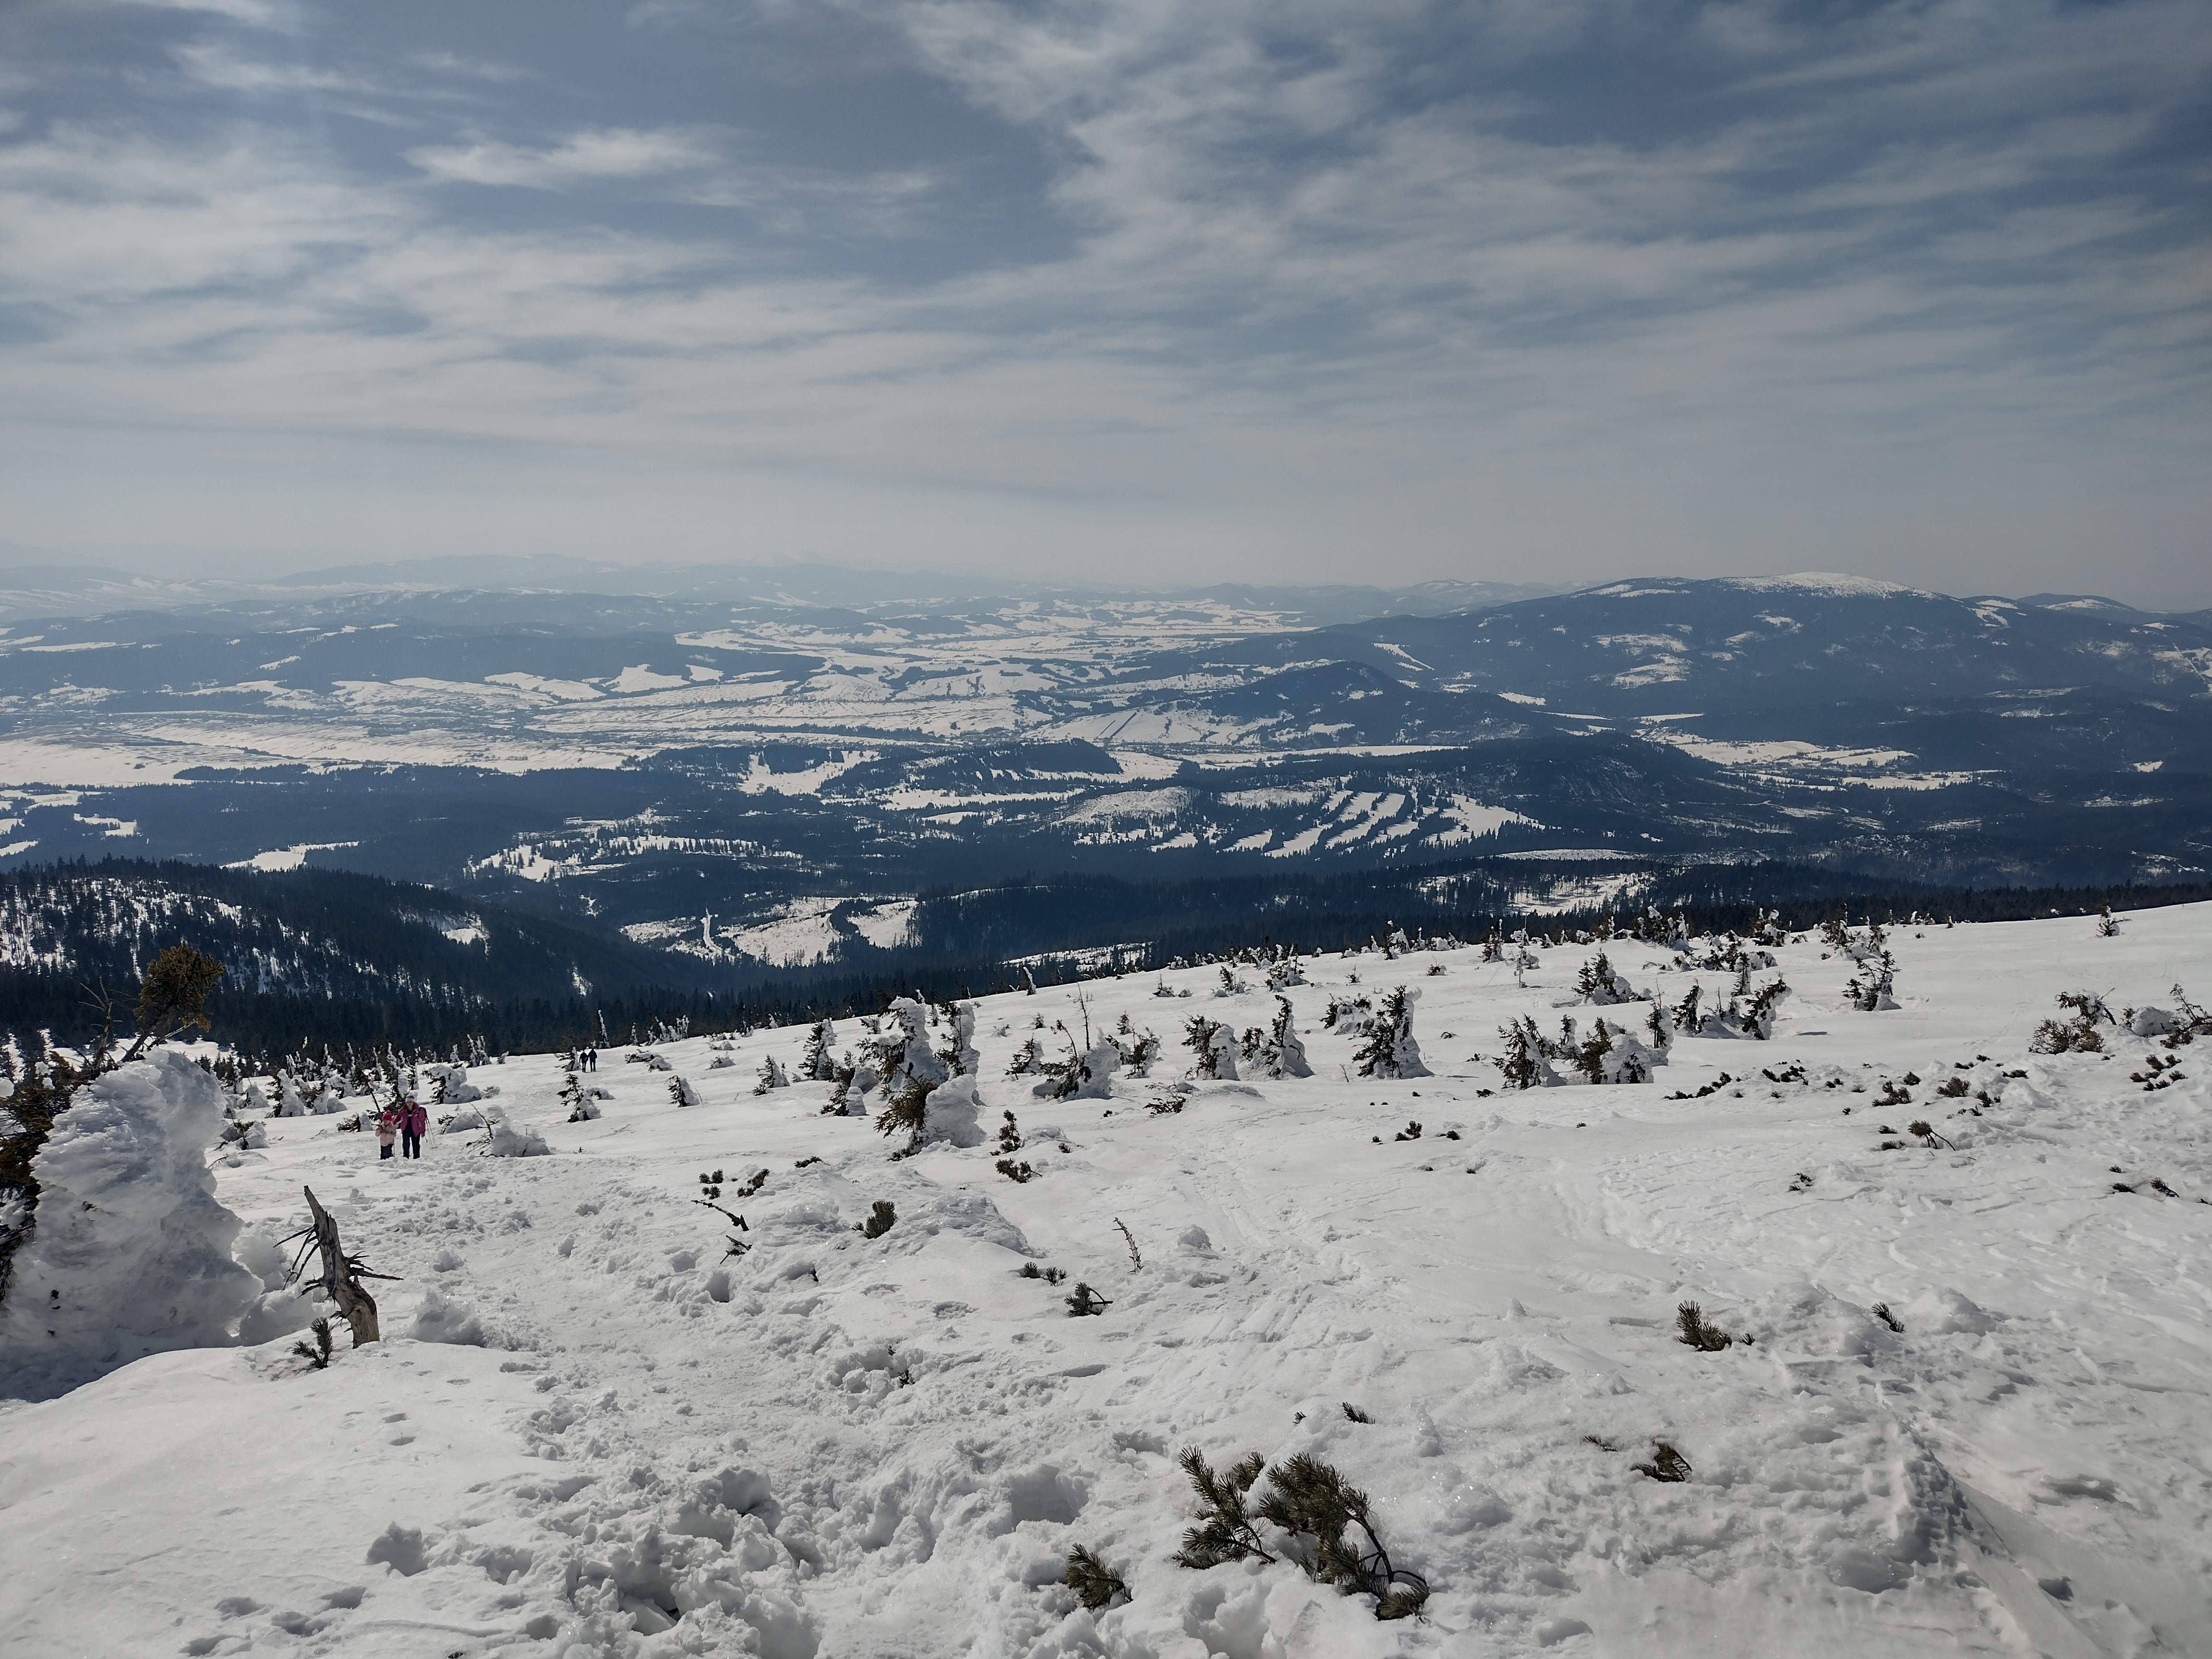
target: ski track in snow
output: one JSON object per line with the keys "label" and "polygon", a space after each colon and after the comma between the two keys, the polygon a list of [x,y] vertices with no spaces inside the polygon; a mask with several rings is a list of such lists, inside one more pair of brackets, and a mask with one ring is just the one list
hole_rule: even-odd
{"label": "ski track in snow", "polygon": [[[466,1135],[435,1135],[422,1162],[378,1164],[371,1138],[298,1118],[219,1170],[223,1200],[265,1233],[289,1231],[307,1181],[378,1269],[389,1341],[311,1374],[277,1346],[157,1355],[55,1401],[0,1412],[0,1652],[878,1656],[1857,1655],[2212,1653],[2211,1191],[2200,1045],[2176,1052],[2187,1080],[2150,1094],[2125,1079],[2155,1045],[2121,1035],[2109,1056],[2031,1057],[2026,1042],[2057,990],[2111,988],[2114,1006],[2212,987],[2211,906],[2136,914],[2109,940],[2084,919],[1894,933],[1901,1010],[1863,1015],[1840,1003],[1850,966],[1810,942],[1778,951],[1793,994],[1771,1043],[1682,1039],[1655,1085],[1476,1096],[1509,1014],[1554,1024],[1588,946],[1545,951],[1525,992],[1472,951],[1319,959],[1291,996],[1317,1077],[1229,1085],[1119,1079],[1114,1101],[1050,1103],[1001,1073],[1035,1015],[1079,1021],[1071,986],[981,1000],[986,1128],[1013,1109],[1041,1177],[1019,1186],[992,1172],[993,1145],[895,1160],[869,1121],[818,1115],[827,1085],[750,1093],[762,1056],[795,1061],[804,1032],[754,1033],[715,1071],[703,1039],[665,1048],[706,1103],[673,1108],[665,1076],[604,1051],[605,1117],[562,1122],[550,1056],[478,1071],[556,1155],[492,1161]],[[1314,1451],[1366,1487],[1393,1558],[1432,1584],[1426,1619],[1389,1625],[1288,1565],[1184,1570],[1170,1560],[1191,1511],[1181,1446],[1215,1461]],[[1355,971],[1368,992],[1419,983],[1418,1030],[1435,1078],[1385,1083],[1345,1074],[1353,1043],[1318,1029],[1322,1006]],[[1091,1021],[1127,1014],[1174,1046],[1189,1012],[1264,1024],[1264,991],[1218,1001],[1210,968],[1164,975],[1194,1000],[1159,1001],[1147,976],[1090,983]],[[1094,1616],[1058,1580],[1077,1541],[1124,1572],[1134,1601]],[[1638,988],[1688,988],[1659,948],[1614,941],[1613,963]],[[1681,1300],[1749,1340],[1707,1354],[1673,1340]],[[691,1200],[715,1168],[752,1249],[724,1260],[725,1221]],[[1632,1472],[1662,1438],[1689,1457],[1690,1480],[1662,1486]],[[1876,1150],[1912,1117],[1931,1118],[1957,1148]],[[1066,1318],[1061,1298],[1079,1278],[1114,1302],[1097,1319]],[[432,1291],[459,1346],[408,1337]],[[1978,1115],[1932,1089],[1954,1074],[1996,1097]],[[1908,1107],[1871,1104],[1908,1067],[1923,1078]],[[878,1198],[900,1218],[878,1241],[854,1229]],[[1067,1271],[1060,1287],[1018,1276],[1030,1260]],[[1726,1069],[1750,1083],[1674,1102]]]}

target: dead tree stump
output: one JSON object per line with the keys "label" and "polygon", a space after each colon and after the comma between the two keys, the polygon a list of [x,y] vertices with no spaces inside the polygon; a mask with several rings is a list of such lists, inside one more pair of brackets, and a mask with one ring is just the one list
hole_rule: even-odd
{"label": "dead tree stump", "polygon": [[357,1259],[345,1255],[337,1224],[309,1188],[303,1188],[313,1218],[314,1243],[323,1263],[323,1274],[314,1284],[326,1293],[350,1327],[356,1347],[380,1340],[376,1301],[359,1281],[362,1278],[390,1278],[367,1271]]}

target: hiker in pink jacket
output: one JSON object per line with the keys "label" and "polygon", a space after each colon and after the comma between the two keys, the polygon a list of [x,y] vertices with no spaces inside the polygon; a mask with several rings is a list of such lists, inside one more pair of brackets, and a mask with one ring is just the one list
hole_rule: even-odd
{"label": "hiker in pink jacket", "polygon": [[428,1124],[427,1109],[417,1101],[410,1098],[405,1104],[401,1119],[402,1151],[404,1158],[418,1158],[422,1156],[422,1140]]}
{"label": "hiker in pink jacket", "polygon": [[385,1109],[379,1115],[376,1127],[377,1139],[380,1148],[380,1160],[389,1160],[393,1155],[394,1144],[398,1135],[402,1117],[401,1108],[394,1106]]}

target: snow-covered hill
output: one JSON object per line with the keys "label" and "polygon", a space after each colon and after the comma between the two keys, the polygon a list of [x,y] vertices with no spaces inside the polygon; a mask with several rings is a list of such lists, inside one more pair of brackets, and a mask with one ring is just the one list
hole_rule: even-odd
{"label": "snow-covered hill", "polygon": [[[55,1401],[0,1414],[0,1650],[9,1653],[1138,1656],[2180,1654],[2212,1650],[2212,1297],[2203,1270],[2212,1214],[2204,1041],[2175,1047],[2100,1024],[2103,1053],[2032,1053],[2057,993],[2092,990],[2119,1013],[2212,984],[2212,906],[2131,915],[2112,939],[2083,919],[1893,932],[1897,1009],[1863,1013],[1843,994],[1856,966],[1811,937],[1773,950],[1789,986],[1769,1042],[1680,1036],[1653,1083],[1508,1090],[1495,1063],[1509,1020],[1642,1023],[1644,1005],[1570,1006],[1592,945],[1540,950],[1526,981],[1474,950],[1310,959],[1287,996],[1316,1076],[1193,1082],[1178,1037],[1190,1016],[1265,1028],[1278,1008],[1251,967],[1227,996],[1212,967],[981,1000],[982,1141],[903,1157],[862,1117],[823,1115],[830,1084],[751,1092],[764,1060],[796,1064],[802,1030],[659,1049],[700,1103],[673,1105],[668,1073],[605,1052],[602,1117],[569,1123],[550,1056],[477,1072],[553,1155],[487,1159],[475,1132],[434,1135],[423,1161],[379,1163],[368,1139],[315,1117],[271,1123],[270,1146],[221,1161],[220,1194],[264,1241],[295,1227],[308,1182],[379,1269],[389,1340],[312,1372],[277,1346],[157,1355]],[[1388,1624],[1287,1561],[1188,1569],[1172,1560],[1194,1504],[1174,1455],[1190,1445],[1215,1464],[1310,1452],[1361,1486],[1392,1559],[1431,1587],[1425,1618]],[[1100,1098],[1050,1102],[1006,1071],[1021,1043],[1121,1020],[1166,1040],[1169,1058]],[[1430,1077],[1363,1078],[1328,1004],[1405,985]],[[1635,991],[1725,1002],[1735,975],[1663,947],[1612,940],[1610,963]],[[1092,1613],[1059,1580],[1079,1543],[1124,1575],[1133,1599]],[[1675,1340],[1683,1302],[1736,1340],[1711,1352]],[[1111,1303],[1095,1318],[1067,1316],[1077,1279]],[[897,1215],[880,1237],[858,1231],[879,1200]],[[1021,1150],[993,1139],[1011,1111]]]}

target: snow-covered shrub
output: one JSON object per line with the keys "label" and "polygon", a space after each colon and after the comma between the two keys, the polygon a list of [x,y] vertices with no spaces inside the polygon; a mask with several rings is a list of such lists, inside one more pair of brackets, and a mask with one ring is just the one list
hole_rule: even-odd
{"label": "snow-covered shrub", "polygon": [[2052,1054],[2071,1052],[2101,1052],[2104,1048],[2103,1036],[2097,1028],[2100,1024],[2118,1024],[2102,999],[2088,992],[2059,994],[2054,1000],[2071,1013],[2070,1019],[2046,1019],[2040,1024],[2028,1044],[2033,1053]]}
{"label": "snow-covered shrub", "polygon": [[1719,1009],[1705,1012],[1702,1006],[1703,988],[1693,981],[1683,998],[1668,1012],[1668,1022],[1683,1035],[1710,1038],[1770,1040],[1778,1002],[1790,989],[1779,977],[1750,995],[1748,1003],[1735,996]]}
{"label": "snow-covered shrub", "polygon": [[1093,1099],[1111,1097],[1110,1078],[1123,1062],[1121,1050],[1109,1036],[1060,1066],[1055,1066],[1054,1080],[1048,1085],[1041,1085],[1038,1091],[1055,1099]]}
{"label": "snow-covered shrub", "polygon": [[0,1305],[0,1392],[32,1398],[49,1398],[152,1352],[230,1343],[262,1294],[261,1285],[232,1255],[241,1223],[218,1201],[204,1155],[222,1133],[224,1095],[211,1074],[178,1051],[157,1049],[83,1086],[57,1119],[33,1164],[40,1197],[35,1225],[15,1256],[6,1302]]}
{"label": "snow-covered shrub", "polygon": [[896,1097],[907,1091],[909,1085],[918,1082],[927,1087],[944,1081],[952,1073],[950,1065],[932,1048],[927,1030],[928,1010],[922,1002],[901,997],[891,1002],[878,1032],[869,1041],[870,1055],[884,1091]]}
{"label": "snow-covered shrub", "polygon": [[1552,1046],[1545,1040],[1531,1018],[1526,1017],[1498,1028],[1504,1048],[1497,1065],[1507,1086],[1517,1090],[1559,1085],[1562,1080],[1550,1062],[1555,1057]]}
{"label": "snow-covered shrub", "polygon": [[482,1146],[483,1152],[490,1156],[506,1158],[550,1155],[550,1148],[544,1137],[534,1131],[514,1126],[501,1111],[495,1108],[486,1119],[487,1137]]}
{"label": "snow-covered shrub", "polygon": [[831,1021],[824,1018],[812,1027],[800,1064],[799,1075],[805,1081],[834,1081],[836,1071],[834,1028]]}
{"label": "snow-covered shrub", "polygon": [[[752,1093],[756,1096],[762,1096],[789,1086],[791,1079],[773,1054],[763,1059]],[[675,1079],[672,1084],[672,1098],[679,1105],[696,1104],[696,1100],[683,1100],[676,1085],[682,1079]]]}
{"label": "snow-covered shrub", "polygon": [[1348,999],[1332,996],[1326,1006],[1322,1022],[1323,1028],[1340,1036],[1364,1036],[1374,1023],[1374,1009],[1371,1001],[1364,996]]}
{"label": "snow-covered shrub", "polygon": [[974,1041],[977,1011],[973,1002],[964,1000],[947,1006],[945,1011],[948,1030],[946,1042],[938,1052],[938,1057],[949,1076],[974,1075],[980,1067],[980,1057]]}
{"label": "snow-covered shrub", "polygon": [[1259,1040],[1250,1046],[1249,1057],[1260,1073],[1272,1079],[1311,1077],[1312,1069],[1294,1027],[1291,1005],[1286,997],[1277,996],[1278,1010],[1270,1028],[1255,1034]]}
{"label": "snow-covered shrub", "polygon": [[1650,1081],[1656,1066],[1665,1063],[1665,1054],[1647,1047],[1626,1028],[1612,1027],[1601,1018],[1595,1021],[1591,1036],[1575,1048],[1571,1057],[1576,1067],[1587,1081],[1595,1084],[1625,1084]]}
{"label": "snow-covered shrub", "polygon": [[1123,1577],[1086,1546],[1076,1545],[1068,1553],[1063,1582],[1075,1591],[1083,1607],[1094,1613],[1112,1607],[1117,1599],[1128,1599],[1131,1594]]}
{"label": "snow-covered shrub", "polygon": [[1899,1006],[1893,994],[1896,964],[1891,952],[1885,949],[1877,955],[1861,959],[1860,970],[1845,986],[1845,997],[1852,1006],[1863,1012],[1895,1011]]}
{"label": "snow-covered shrub", "polygon": [[1413,1032],[1412,1004],[1419,999],[1419,992],[1400,985],[1386,994],[1357,1056],[1358,1073],[1363,1076],[1402,1079],[1430,1076]]}
{"label": "snow-covered shrub", "polygon": [[1601,947],[1596,956],[1586,962],[1577,975],[1576,989],[1584,1002],[1597,1006],[1613,1006],[1639,1000],[1638,994],[1613,968],[1605,951]]}
{"label": "snow-covered shrub", "polygon": [[1122,1070],[1130,1077],[1148,1078],[1151,1067],[1160,1057],[1162,1047],[1159,1038],[1148,1029],[1140,1033],[1134,1032],[1126,1014],[1116,1035],[1109,1038],[1119,1053]]}
{"label": "snow-covered shrub", "polygon": [[1685,1302],[1679,1305],[1677,1317],[1678,1341],[1703,1352],[1721,1352],[1731,1347],[1735,1340],[1731,1335],[1705,1320],[1698,1304],[1693,1302]]}
{"label": "snow-covered shrub", "polygon": [[[571,1071],[566,1076],[557,1096],[561,1103],[568,1109],[567,1121],[578,1122],[597,1120],[601,1116],[600,1109],[578,1073]],[[477,1125],[464,1125],[459,1121],[463,1115],[458,1112],[444,1126],[449,1129],[482,1125],[482,1114],[470,1114],[477,1119]]]}
{"label": "snow-covered shrub", "polygon": [[1250,989],[1249,984],[1236,975],[1230,967],[1224,965],[1218,969],[1219,982],[1212,994],[1217,998],[1226,998],[1243,994]]}
{"label": "snow-covered shrub", "polygon": [[1238,1044],[1235,1033],[1228,1025],[1213,1021],[1202,1015],[1194,1015],[1186,1025],[1184,1044],[1195,1056],[1191,1073],[1194,1078],[1231,1080],[1238,1079],[1237,1059]]}
{"label": "snow-covered shrub", "polygon": [[408,1334],[418,1340],[460,1346],[487,1346],[487,1335],[479,1318],[471,1310],[447,1297],[434,1285],[427,1289]]}
{"label": "snow-covered shrub", "polygon": [[668,1081],[668,1095],[672,1105],[682,1109],[698,1106],[702,1103],[702,1098],[696,1086],[681,1074],[672,1073]]}
{"label": "snow-covered shrub", "polygon": [[981,1145],[987,1137],[981,1122],[982,1109],[976,1078],[972,1073],[951,1079],[930,1090],[924,1103],[922,1125],[917,1144],[942,1143],[964,1148]]}
{"label": "snow-covered shrub", "polygon": [[[1258,1452],[1223,1471],[1212,1470],[1197,1449],[1188,1448],[1179,1457],[1200,1503],[1197,1524],[1187,1530],[1175,1560],[1181,1565],[1200,1570],[1235,1560],[1277,1561],[1257,1523],[1264,1522],[1289,1537],[1287,1553],[1316,1582],[1376,1597],[1376,1619],[1388,1621],[1416,1614],[1427,1600],[1428,1585],[1419,1575],[1395,1568],[1377,1534],[1368,1495],[1348,1484],[1336,1468],[1302,1452],[1267,1470],[1269,1486],[1255,1505],[1249,1498],[1266,1462]],[[1356,1526],[1358,1537],[1345,1535]]]}

